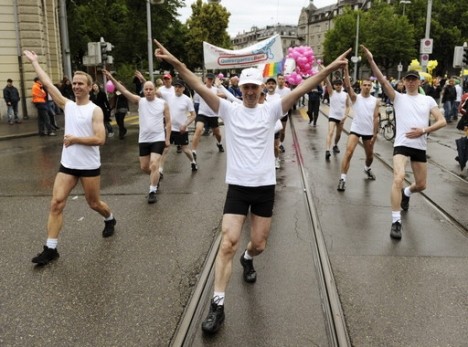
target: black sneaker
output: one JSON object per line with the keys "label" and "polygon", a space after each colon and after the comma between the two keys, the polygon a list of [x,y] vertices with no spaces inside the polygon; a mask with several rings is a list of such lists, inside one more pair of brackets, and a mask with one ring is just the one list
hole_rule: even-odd
{"label": "black sneaker", "polygon": [[217,143],[217,145],[219,152],[224,152],[224,150],[223,145],[219,143],[218,145]]}
{"label": "black sneaker", "polygon": [[330,151],[327,150],[325,155],[325,159],[328,161],[329,161],[331,156]]}
{"label": "black sneaker", "polygon": [[364,169],[364,171],[366,174],[368,179],[371,180],[375,180],[376,178],[375,174],[372,171],[370,167],[368,170]]}
{"label": "black sneaker", "polygon": [[345,180],[341,179],[340,178],[339,183],[337,189],[339,191],[345,191],[346,187],[344,186],[346,185]]}
{"label": "black sneaker", "polygon": [[397,221],[398,222],[392,223],[390,237],[393,239],[399,240],[402,238],[401,227],[401,223]]}
{"label": "black sneaker", "polygon": [[224,305],[219,305],[212,299],[209,312],[207,317],[202,323],[202,329],[205,333],[212,334],[216,333],[220,328],[224,322],[225,318],[224,309]]}
{"label": "black sneaker", "polygon": [[148,204],[152,204],[157,202],[156,192],[154,191],[153,191],[148,194],[148,200],[147,198]]}
{"label": "black sneaker", "polygon": [[112,236],[114,233],[114,228],[116,224],[116,220],[114,217],[112,220],[104,221],[105,225],[105,228],[103,229],[102,236],[105,238]]}
{"label": "black sneaker", "polygon": [[409,203],[410,197],[406,196],[404,192],[404,189],[402,189],[401,194],[402,194],[401,205],[402,210],[407,211],[408,211],[409,207]]}
{"label": "black sneaker", "polygon": [[193,160],[197,161],[197,156],[196,152],[192,151]]}
{"label": "black sneaker", "polygon": [[192,171],[196,171],[198,170],[198,166],[197,163],[192,162],[191,165],[191,167]]}
{"label": "black sneaker", "polygon": [[243,277],[246,282],[251,283],[255,283],[256,281],[256,272],[253,266],[253,260],[248,260],[244,258],[244,252],[243,252],[240,259],[240,262],[243,267]]}
{"label": "black sneaker", "polygon": [[182,146],[181,145],[177,145],[177,153],[182,153]]}
{"label": "black sneaker", "polygon": [[57,249],[48,248],[48,247],[44,245],[43,247],[43,251],[32,259],[32,262],[39,265],[45,265],[59,257],[59,253],[58,253]]}
{"label": "black sneaker", "polygon": [[335,145],[332,150],[333,150],[334,153],[340,153],[340,151],[337,145]]}

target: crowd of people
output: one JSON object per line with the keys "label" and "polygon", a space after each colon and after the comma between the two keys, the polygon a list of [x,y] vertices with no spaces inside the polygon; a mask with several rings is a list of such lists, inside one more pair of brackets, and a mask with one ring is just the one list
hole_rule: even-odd
{"label": "crowd of people", "polygon": [[[65,124],[61,165],[55,179],[47,227],[47,238],[42,252],[32,259],[33,264],[45,265],[58,258],[58,238],[63,225],[63,211],[72,189],[80,182],[83,187],[88,205],[102,216],[104,221],[103,237],[113,236],[117,222],[110,207],[100,198],[100,148],[114,132],[111,122],[112,109],[117,122],[120,140],[126,137],[125,117],[131,104],[138,106],[139,124],[138,142],[140,169],[149,176],[147,203],[157,203],[157,193],[170,145],[174,144],[187,158],[192,172],[198,172],[197,149],[204,130],[211,128],[219,154],[226,151],[227,163],[225,180],[228,185],[221,226],[222,240],[216,259],[214,289],[208,315],[201,325],[205,333],[215,333],[224,324],[226,291],[231,276],[233,258],[239,247],[244,223],[250,218],[250,238],[239,260],[243,270],[243,280],[254,284],[258,277],[252,260],[265,250],[271,226],[275,199],[276,171],[281,168],[280,153],[286,151],[283,144],[288,119],[297,101],[307,94],[309,123],[311,128],[316,128],[321,100],[329,98],[328,125],[325,148],[325,161],[340,153],[339,143],[345,122],[353,114],[351,127],[342,161],[337,190],[344,193],[351,159],[361,138],[365,154],[364,173],[369,180],[377,180],[372,168],[374,143],[377,137],[380,97],[395,106],[396,134],[393,156],[394,175],[391,192],[391,218],[390,237],[396,241],[402,238],[401,212],[409,209],[410,196],[426,188],[427,166],[427,135],[441,128],[454,119],[454,105],[466,106],[458,96],[457,82],[451,78],[442,87],[440,81],[428,87],[417,71],[408,71],[397,84],[386,78],[374,62],[372,54],[365,46],[361,46],[375,78],[365,78],[357,85],[350,80],[347,57],[351,50],[346,51],[328,65],[322,65],[316,74],[304,80],[300,85],[289,88],[282,73],[265,79],[261,71],[255,68],[246,68],[222,82],[209,72],[202,81],[157,40],[155,57],[168,63],[179,73],[176,79],[168,72],[163,75],[160,83],[146,80],[140,72],[135,72],[135,90],[131,91],[111,73],[104,69],[101,73],[117,88],[110,100],[104,90],[87,73],[76,71],[71,82],[66,78],[57,87],[40,66],[37,55],[30,51],[23,52],[37,74],[33,88],[33,101],[38,110],[39,134],[54,136],[55,124],[48,110],[58,108],[64,113]],[[14,106],[18,101],[8,81],[12,123],[20,121]],[[414,175],[414,183],[404,188],[405,168],[409,161]],[[439,88],[445,113],[441,112],[436,95],[430,94]],[[188,128],[193,122],[195,131],[190,143]],[[220,119],[224,125],[224,135],[220,130]],[[382,90],[374,88],[376,81]]]}

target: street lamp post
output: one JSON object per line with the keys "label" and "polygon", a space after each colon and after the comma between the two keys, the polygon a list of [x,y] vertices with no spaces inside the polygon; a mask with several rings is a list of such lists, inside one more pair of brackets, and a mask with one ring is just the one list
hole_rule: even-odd
{"label": "street lamp post", "polygon": [[400,4],[403,4],[403,10],[402,15],[405,16],[405,10],[406,4],[411,4],[411,1],[409,0],[400,0]]}
{"label": "street lamp post", "polygon": [[148,65],[150,81],[154,83],[154,74],[153,61],[152,40],[151,15],[151,5],[164,3],[164,0],[146,0],[147,22],[147,40],[148,40],[147,44],[148,56]]}
{"label": "street lamp post", "polygon": [[355,50],[355,54],[353,58],[352,56],[352,62],[354,63],[353,82],[357,82],[357,74],[358,66],[360,59],[358,55],[359,45],[360,23],[360,10],[361,10],[365,7],[369,0],[366,0],[359,9],[357,13],[356,25],[356,29]]}
{"label": "street lamp post", "polygon": [[[428,1],[426,20],[425,39],[429,39],[430,37],[431,18],[432,10],[432,0],[428,0]],[[423,61],[423,54],[421,54],[421,63],[422,71],[425,72],[427,71],[427,62]]]}

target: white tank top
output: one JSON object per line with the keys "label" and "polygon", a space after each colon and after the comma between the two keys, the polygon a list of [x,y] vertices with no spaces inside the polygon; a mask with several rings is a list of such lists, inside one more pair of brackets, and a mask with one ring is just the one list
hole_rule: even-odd
{"label": "white tank top", "polygon": [[331,95],[330,94],[330,99],[329,118],[338,119],[336,120],[341,120],[343,119],[346,106],[347,94],[346,92],[342,91],[341,92],[333,91]]}
{"label": "white tank top", "polygon": [[139,134],[139,143],[150,143],[162,141],[165,141],[164,114],[164,107],[166,103],[163,99],[157,98],[149,102],[146,98],[141,98],[139,102],[139,127],[140,125]]}
{"label": "white tank top", "polygon": [[376,105],[377,100],[374,96],[364,97],[358,93],[356,100],[352,105],[354,116],[350,131],[360,135],[373,135],[374,131],[373,118],[374,112]]}
{"label": "white tank top", "polygon": [[[92,119],[94,110],[97,106],[90,101],[87,105],[78,105],[72,101],[67,101],[64,112],[65,116],[65,129],[64,133],[79,137],[87,137],[94,136],[93,125],[93,121]],[[90,146],[79,144],[74,144],[68,147],[63,146],[61,164],[65,167],[70,169],[87,170],[94,170],[101,167],[99,146]]]}

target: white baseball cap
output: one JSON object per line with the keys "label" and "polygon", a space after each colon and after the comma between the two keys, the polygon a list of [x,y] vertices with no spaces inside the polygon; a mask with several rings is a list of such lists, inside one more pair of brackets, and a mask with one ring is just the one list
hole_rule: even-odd
{"label": "white baseball cap", "polygon": [[251,84],[262,85],[263,83],[263,75],[261,71],[259,69],[255,68],[247,68],[243,70],[242,70],[239,81],[239,86],[241,86],[245,84]]}

